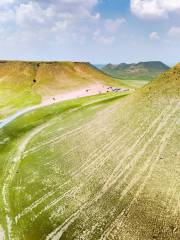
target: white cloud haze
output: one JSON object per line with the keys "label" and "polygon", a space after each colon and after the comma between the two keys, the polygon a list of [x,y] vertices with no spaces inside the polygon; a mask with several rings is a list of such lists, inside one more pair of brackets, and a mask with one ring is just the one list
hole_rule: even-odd
{"label": "white cloud haze", "polygon": [[[33,23],[39,24],[52,22],[53,24],[60,19],[82,19],[87,18],[92,19],[96,19],[100,17],[99,12],[94,15],[92,13],[93,8],[97,5],[97,0],[65,0],[43,1],[38,1],[16,0],[0,0],[0,15],[5,15],[4,12],[8,13],[6,12],[9,8],[14,15],[14,20],[17,24],[24,25],[28,25]],[[7,17],[7,21],[9,21],[8,19]],[[10,7],[11,4],[11,9]]]}
{"label": "white cloud haze", "polygon": [[174,26],[172,27],[171,27],[168,33],[169,36],[172,37],[176,37],[174,38],[179,37],[180,37],[180,27],[176,27]]}
{"label": "white cloud haze", "polygon": [[126,23],[126,20],[123,18],[118,18],[114,20],[110,19],[105,20],[105,27],[108,32],[116,33],[118,31],[122,24]]}
{"label": "white cloud haze", "polygon": [[156,32],[152,32],[152,34],[151,32],[149,36],[151,38],[149,39],[156,40],[160,39],[160,37],[158,33]]}
{"label": "white cloud haze", "polygon": [[141,18],[149,19],[166,18],[168,17],[169,13],[176,11],[180,11],[180,1],[178,0],[131,0],[131,11],[137,16]]}
{"label": "white cloud haze", "polygon": [[[0,45],[1,47],[0,58],[8,58],[63,59],[72,60],[70,59],[100,62],[111,61],[110,58],[115,59],[119,62],[122,57],[124,62],[127,58],[136,60],[139,55],[139,60],[142,60],[142,54],[146,60],[155,58],[156,54],[158,59],[160,55],[164,54],[169,51],[169,55],[174,58],[173,51],[178,43],[180,31],[177,25],[180,15],[180,0],[121,0],[119,4],[117,0],[108,1],[110,0],[0,0]],[[119,12],[112,7],[115,1],[119,8]],[[127,7],[127,11],[121,11],[121,4]],[[156,26],[153,21],[144,21],[149,20],[156,19]],[[140,18],[136,22],[135,18]]]}

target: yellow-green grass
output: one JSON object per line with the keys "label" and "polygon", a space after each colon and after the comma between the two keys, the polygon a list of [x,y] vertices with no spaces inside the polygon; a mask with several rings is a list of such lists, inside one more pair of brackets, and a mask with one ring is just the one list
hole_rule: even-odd
{"label": "yellow-green grass", "polygon": [[128,85],[130,88],[137,89],[142,87],[149,83],[151,81],[145,80],[121,80],[124,84]]}
{"label": "yellow-green grass", "polygon": [[0,118],[3,118],[13,113],[19,109],[23,108],[40,103],[44,97],[53,96],[63,93],[76,90],[88,86],[95,84],[101,84],[113,86],[118,86],[127,87],[125,84],[118,80],[112,78],[106,75],[88,63],[72,62],[32,62],[12,61],[7,62],[0,62]]}
{"label": "yellow-green grass", "polygon": [[40,103],[41,99],[41,97],[37,95],[34,91],[32,91],[33,84],[32,80],[35,76],[35,70],[24,63],[12,62],[13,63],[6,62],[8,63],[0,63],[0,118],[6,117],[8,115],[12,113],[18,109],[24,107]]}
{"label": "yellow-green grass", "polygon": [[36,110],[21,117],[2,129],[1,148],[0,159],[1,163],[1,225],[6,233],[6,239],[30,240],[59,239],[67,240],[76,239],[94,240],[99,239],[147,240],[152,239],[178,240],[180,236],[180,206],[179,202],[180,196],[179,134],[180,128],[179,122],[180,116],[180,65],[177,66],[135,93],[119,100],[119,94],[115,97],[112,93],[102,96],[89,97]]}
{"label": "yellow-green grass", "polygon": [[[27,134],[31,133],[31,131],[36,131],[36,128],[40,128],[43,126],[50,125],[52,123],[62,122],[65,128],[66,123],[60,119],[62,119],[68,116],[72,117],[73,122],[76,126],[76,120],[73,116],[77,113],[83,112],[87,112],[87,115],[91,116],[100,109],[102,109],[106,106],[110,104],[118,99],[127,95],[127,93],[108,93],[95,96],[77,99],[77,100],[68,101],[39,109],[26,114],[18,118],[11,123],[4,127],[1,131],[1,137],[0,141],[1,143],[0,152],[1,150],[0,159],[1,164],[0,171],[1,175],[0,180],[1,191],[3,191],[3,187],[5,182],[7,183],[7,188],[9,188],[11,184],[11,178],[8,177],[12,174],[12,170],[16,172],[16,170],[18,163],[12,158],[16,158],[16,154],[21,148],[21,144],[25,139]],[[3,225],[7,232],[7,226],[5,222],[5,215],[3,215],[7,212],[3,210],[4,206],[3,202],[3,197],[1,194],[1,216],[0,223]],[[1,217],[4,216],[4,219]],[[79,124],[78,120],[77,124]]]}

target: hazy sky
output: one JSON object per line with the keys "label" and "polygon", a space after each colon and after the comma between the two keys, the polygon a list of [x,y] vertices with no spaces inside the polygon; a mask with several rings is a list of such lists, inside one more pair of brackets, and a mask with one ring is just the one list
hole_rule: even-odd
{"label": "hazy sky", "polygon": [[167,63],[174,63],[180,61],[180,0],[0,0],[0,59],[55,60],[66,60],[89,61],[93,63],[105,63],[110,62],[114,63],[127,62],[134,62],[148,60],[161,60]]}

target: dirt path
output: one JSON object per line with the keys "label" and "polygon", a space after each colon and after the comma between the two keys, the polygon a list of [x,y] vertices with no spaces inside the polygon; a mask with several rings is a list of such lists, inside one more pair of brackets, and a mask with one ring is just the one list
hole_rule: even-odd
{"label": "dirt path", "polygon": [[[17,118],[31,111],[38,109],[42,107],[48,106],[56,103],[64,101],[69,100],[75,99],[83,97],[96,95],[99,94],[108,92],[112,92],[115,88],[113,88],[100,84],[96,84],[75,91],[64,93],[54,96],[52,96],[44,98],[40,104],[30,107],[28,107],[24,109],[22,109],[4,119],[0,120],[0,128],[2,128]],[[118,91],[127,91],[130,89],[120,89]]]}
{"label": "dirt path", "polygon": [[[91,96],[103,93],[110,92],[111,92],[116,89],[102,84],[97,83],[97,84],[92,85],[82,88],[78,90],[68,92],[53,96],[49,96],[44,98],[41,105],[49,105],[54,103],[63,101],[73,99],[84,97]],[[123,91],[128,89],[120,89],[120,87],[118,91]]]}

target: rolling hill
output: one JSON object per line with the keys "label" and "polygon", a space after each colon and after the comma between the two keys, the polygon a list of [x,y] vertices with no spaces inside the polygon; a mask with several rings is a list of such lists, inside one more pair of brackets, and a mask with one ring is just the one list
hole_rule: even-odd
{"label": "rolling hill", "polygon": [[110,86],[124,86],[126,85],[108,76],[88,63],[74,62],[34,62],[12,61],[0,61],[0,118],[2,118],[13,113],[19,109],[33,105],[38,104],[48,97],[57,95],[73,91],[94,85],[99,84]]}
{"label": "rolling hill", "polygon": [[180,63],[176,66],[131,95],[122,97],[122,93],[109,93],[70,101],[34,110],[19,117],[1,128],[0,149],[0,185],[1,189],[0,202],[0,235],[9,240],[13,239],[24,240],[59,240],[84,239],[89,240],[104,239],[139,240],[159,239],[166,240],[180,240],[180,171],[179,158],[180,126],[179,122],[180,116]]}
{"label": "rolling hill", "polygon": [[110,64],[106,65],[102,70],[106,73],[114,77],[126,80],[151,80],[153,79],[162,73],[168,70],[169,68],[168,66],[161,62],[155,61],[151,61],[149,62],[140,62],[136,64],[129,64],[123,63],[118,65],[114,65]]}

